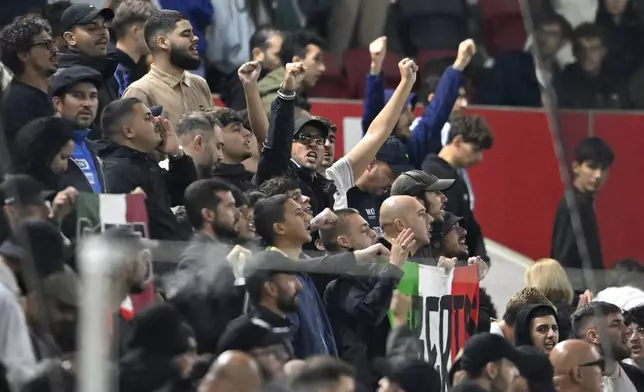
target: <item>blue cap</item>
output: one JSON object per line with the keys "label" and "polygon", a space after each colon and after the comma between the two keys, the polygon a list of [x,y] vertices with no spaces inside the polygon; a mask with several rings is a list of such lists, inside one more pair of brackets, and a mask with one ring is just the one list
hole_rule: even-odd
{"label": "blue cap", "polygon": [[386,162],[390,167],[396,176],[402,173],[414,169],[410,163],[405,144],[398,138],[394,136],[390,136],[376,154],[376,160]]}

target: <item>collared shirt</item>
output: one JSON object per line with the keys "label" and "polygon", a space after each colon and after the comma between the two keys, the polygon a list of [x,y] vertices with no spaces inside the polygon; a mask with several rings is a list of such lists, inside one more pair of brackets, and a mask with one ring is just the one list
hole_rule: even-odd
{"label": "collared shirt", "polygon": [[618,364],[614,371],[610,374],[603,377],[603,383],[602,388],[603,392],[636,392],[637,390],[632,382],[628,376],[624,371],[620,365]]}
{"label": "collared shirt", "polygon": [[174,128],[183,114],[195,111],[205,112],[213,108],[212,96],[206,80],[185,70],[180,78],[165,72],[152,64],[149,72],[139,80],[131,84],[123,93],[123,97],[136,97],[143,101],[148,107],[156,105],[163,105],[163,114]]}

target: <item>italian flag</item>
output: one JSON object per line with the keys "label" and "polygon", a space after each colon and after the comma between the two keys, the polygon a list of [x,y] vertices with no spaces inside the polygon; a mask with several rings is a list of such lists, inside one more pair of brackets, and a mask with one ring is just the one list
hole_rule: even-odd
{"label": "italian flag", "polygon": [[[144,238],[148,238],[148,218],[144,194],[99,194],[80,192],[77,196],[75,203],[75,209],[77,220],[76,229],[77,239],[90,235],[98,234],[114,227],[128,226]],[[139,309],[153,302],[155,294],[151,282],[143,294],[129,296],[124,302],[121,311],[127,313],[130,317]]]}
{"label": "italian flag", "polygon": [[412,296],[412,306],[409,319],[410,327],[417,332],[423,348],[424,358],[438,370],[444,381],[443,390],[446,390],[446,385],[449,369],[456,356],[470,336],[477,332],[479,303],[479,283],[477,266],[455,267],[448,274],[442,268],[414,263],[408,261],[403,264],[404,275],[397,288],[399,292]]}

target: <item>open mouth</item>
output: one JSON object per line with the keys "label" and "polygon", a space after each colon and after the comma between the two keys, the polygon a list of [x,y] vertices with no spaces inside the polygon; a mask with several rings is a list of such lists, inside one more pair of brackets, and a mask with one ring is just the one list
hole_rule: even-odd
{"label": "open mouth", "polygon": [[189,50],[191,53],[192,54],[197,55],[198,53],[198,49],[197,51],[198,45],[196,44],[192,44],[191,46],[190,44]]}
{"label": "open mouth", "polygon": [[316,163],[317,161],[317,154],[318,153],[310,151],[312,152],[307,153],[306,158],[307,162],[312,163]]}
{"label": "open mouth", "polygon": [[466,246],[466,238],[462,237],[464,238],[460,238],[458,242],[460,244],[458,245],[465,246]]}
{"label": "open mouth", "polygon": [[555,347],[555,343],[551,341],[547,342],[545,342],[544,346],[547,350],[551,350]]}

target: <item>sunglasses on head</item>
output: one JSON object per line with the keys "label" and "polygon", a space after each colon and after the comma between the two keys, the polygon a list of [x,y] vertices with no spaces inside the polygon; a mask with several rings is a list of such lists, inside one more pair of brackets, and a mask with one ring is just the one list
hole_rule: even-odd
{"label": "sunglasses on head", "polygon": [[604,359],[598,359],[598,360],[590,362],[584,363],[577,366],[582,367],[591,367],[596,366],[600,367],[600,368],[602,372],[603,373],[605,369],[605,363]]}
{"label": "sunglasses on head", "polygon": [[327,139],[322,136],[316,136],[308,134],[299,133],[294,136],[294,141],[296,141],[303,144],[311,144],[312,140],[316,145],[324,145],[324,144],[326,140]]}

